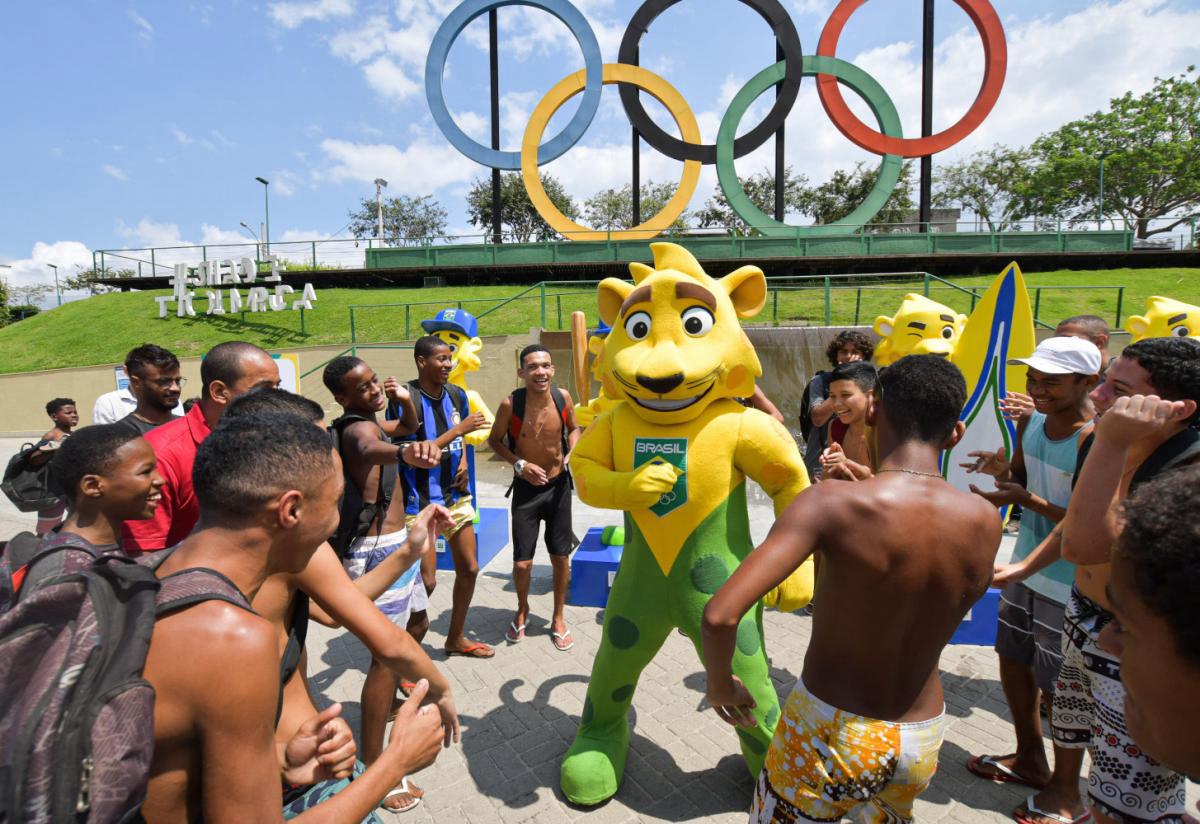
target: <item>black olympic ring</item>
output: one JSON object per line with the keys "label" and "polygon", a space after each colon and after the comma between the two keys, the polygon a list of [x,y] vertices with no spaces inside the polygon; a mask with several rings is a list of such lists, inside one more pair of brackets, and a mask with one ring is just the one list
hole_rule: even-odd
{"label": "black olympic ring", "polygon": [[[739,158],[760,147],[782,126],[798,95],[803,71],[803,55],[799,35],[791,18],[778,0],[738,0],[757,12],[771,27],[786,62],[786,67],[781,92],[766,116],[757,126],[734,141],[734,157]],[[642,105],[636,87],[623,83],[619,88],[621,102],[633,127],[646,142],[660,153],[680,161],[694,160],[706,164],[716,164],[717,144],[698,144],[686,143],[663,130],[652,120]],[[626,29],[619,48],[618,63],[635,64],[639,43],[653,21],[665,11],[682,0],[646,0],[634,15]]]}

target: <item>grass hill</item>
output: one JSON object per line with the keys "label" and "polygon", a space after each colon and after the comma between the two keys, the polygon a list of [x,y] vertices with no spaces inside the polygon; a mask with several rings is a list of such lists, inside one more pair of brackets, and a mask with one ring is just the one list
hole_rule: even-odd
{"label": "grass hill", "polygon": [[[507,285],[418,289],[320,289],[314,310],[304,312],[304,333],[298,311],[237,315],[158,318],[153,296],[168,294],[164,291],[113,293],[67,304],[0,329],[0,373],[7,373],[121,362],[128,349],[150,340],[182,356],[199,355],[218,342],[239,338],[273,349],[351,342],[350,306],[355,306],[355,331],[359,342],[402,341],[420,336],[419,320],[432,316],[439,308],[458,305],[479,315],[523,291],[525,296],[490,311],[480,323],[482,334],[521,334],[542,324],[543,306],[539,290]],[[1121,319],[1142,311],[1146,297],[1159,293],[1200,306],[1200,268],[1038,272],[1025,276],[1033,298],[1042,286],[1038,317],[1048,322],[1079,313],[1097,313],[1113,323],[1117,302],[1116,286],[1125,286]],[[862,279],[850,282],[835,281],[831,296],[831,321],[837,325],[859,322],[869,325],[878,314],[891,314],[904,292],[922,290],[922,281],[876,281]],[[819,281],[806,281],[805,289],[786,288],[771,296],[756,322],[824,323],[824,289]],[[582,308],[594,325],[596,318],[594,284],[548,287],[544,310],[547,328],[568,328],[570,311]],[[960,311],[970,312],[971,295],[937,284],[930,296]],[[954,278],[957,287],[984,290],[993,276]],[[207,303],[197,300],[198,312],[203,312]],[[1081,286],[1104,286],[1108,289],[1085,289]]]}

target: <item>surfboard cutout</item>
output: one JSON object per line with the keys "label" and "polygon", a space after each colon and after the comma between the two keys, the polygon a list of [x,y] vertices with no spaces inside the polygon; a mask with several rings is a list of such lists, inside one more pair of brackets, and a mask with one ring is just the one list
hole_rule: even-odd
{"label": "surfboard cutout", "polygon": [[1036,345],[1033,316],[1025,283],[1018,265],[1014,261],[995,279],[970,315],[963,333],[951,357],[966,379],[968,400],[959,419],[966,423],[966,432],[958,444],[942,454],[942,475],[957,488],[967,492],[971,483],[984,490],[992,490],[994,486],[991,477],[968,473],[958,464],[969,462],[968,453],[981,450],[992,451],[1002,448],[1011,456],[1016,440],[1016,425],[1000,415],[999,402],[1009,391],[1024,392],[1026,368],[1022,365],[1008,366],[1009,358],[1025,357],[1032,353]]}

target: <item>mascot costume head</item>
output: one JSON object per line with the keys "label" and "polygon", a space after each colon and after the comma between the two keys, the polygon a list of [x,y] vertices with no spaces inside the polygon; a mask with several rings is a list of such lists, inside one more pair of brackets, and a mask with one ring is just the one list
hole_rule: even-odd
{"label": "mascot costume head", "polygon": [[[593,667],[579,731],[563,763],[560,778],[565,795],[576,804],[597,804],[612,796],[619,788],[629,743],[628,712],[640,673],[677,627],[698,646],[703,608],[751,549],[745,490],[747,476],[760,484],[780,512],[809,482],[795,442],[778,421],[737,401],[750,396],[762,367],[739,322],[761,310],[767,295],[766,280],[758,267],[744,266],[720,279],[711,278],[688,251],[671,243],[653,243],[654,266],[630,263],[633,283],[608,278],[598,286],[600,317],[611,327],[599,359],[603,387],[619,402],[598,416],[576,444],[570,465],[580,499],[591,506],[625,511],[625,548],[607,603],[603,637]],[[737,729],[741,749],[752,775],[758,774],[780,712],[769,673],[759,606],[742,618],[732,668],[756,699],[755,727]],[[807,562],[790,578],[800,606],[812,595],[812,568]]]}
{"label": "mascot costume head", "polygon": [[1149,338],[1174,336],[1200,338],[1200,307],[1184,303],[1170,298],[1159,296],[1152,296],[1147,299],[1145,315],[1134,315],[1129,318],[1125,328],[1131,334],[1133,342]]}
{"label": "mascot costume head", "polygon": [[934,354],[950,358],[966,324],[968,317],[919,294],[911,293],[905,295],[895,317],[879,316],[874,323],[874,330],[882,339],[875,349],[875,364],[881,367],[889,365],[905,356],[915,354]]}

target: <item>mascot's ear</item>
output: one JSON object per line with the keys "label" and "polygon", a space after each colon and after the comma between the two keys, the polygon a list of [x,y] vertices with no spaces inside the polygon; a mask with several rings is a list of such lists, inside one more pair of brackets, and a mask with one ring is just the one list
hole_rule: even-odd
{"label": "mascot's ear", "polygon": [[1132,336],[1136,340],[1142,339],[1148,335],[1150,331],[1150,322],[1147,317],[1134,315],[1129,318],[1125,328]]}
{"label": "mascot's ear", "polygon": [[592,356],[597,357],[603,353],[604,347],[604,338],[598,335],[588,338],[587,349]]}
{"label": "mascot's ear", "polygon": [[599,312],[603,321],[610,326],[615,326],[621,306],[634,288],[631,284],[615,278],[606,278],[598,286],[598,298]]}
{"label": "mascot's ear", "polygon": [[894,322],[893,318],[882,316],[878,316],[874,323],[873,330],[879,336],[885,338],[891,335],[894,329]]}
{"label": "mascot's ear", "polygon": [[748,265],[739,268],[722,278],[719,283],[727,292],[739,318],[749,318],[758,314],[765,304],[767,296],[767,285],[763,271],[755,266]]}

